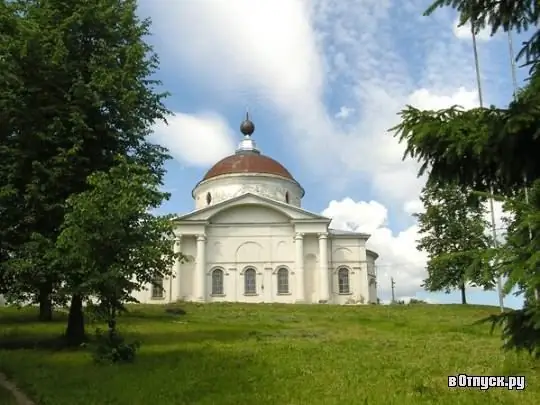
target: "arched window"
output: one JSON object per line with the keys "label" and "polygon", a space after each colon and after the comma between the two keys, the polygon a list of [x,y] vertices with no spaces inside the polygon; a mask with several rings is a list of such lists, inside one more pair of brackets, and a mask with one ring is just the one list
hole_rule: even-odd
{"label": "arched window", "polygon": [[163,299],[164,297],[164,282],[163,277],[155,277],[152,283],[151,298],[154,299]]}
{"label": "arched window", "polygon": [[289,292],[289,273],[287,269],[285,268],[280,268],[277,273],[277,293],[280,294],[288,294]]}
{"label": "arched window", "polygon": [[210,205],[212,200],[212,197],[210,193],[208,192],[206,196],[206,199],[207,205]]}
{"label": "arched window", "polygon": [[214,295],[223,295],[224,293],[224,274],[223,270],[220,269],[216,269],[212,271],[212,275],[211,294]]}
{"label": "arched window", "polygon": [[338,272],[338,283],[339,293],[342,294],[346,294],[350,293],[349,271],[347,268],[340,268]]}
{"label": "arched window", "polygon": [[251,268],[249,268],[245,270],[244,275],[244,293],[252,295],[257,293],[256,282],[256,273],[255,269]]}
{"label": "arched window", "polygon": [[285,202],[288,204],[290,200],[289,197],[289,195],[288,190],[285,194]]}

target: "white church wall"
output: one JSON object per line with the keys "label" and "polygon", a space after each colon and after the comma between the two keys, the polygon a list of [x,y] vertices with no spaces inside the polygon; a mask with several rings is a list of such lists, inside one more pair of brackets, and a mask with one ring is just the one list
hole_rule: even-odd
{"label": "white church wall", "polygon": [[[330,263],[332,302],[336,304],[359,303],[368,303],[372,300],[372,295],[369,289],[367,270],[367,262],[365,244],[364,240],[356,238],[331,238],[331,250]],[[348,269],[349,278],[349,291],[346,293],[340,293],[339,288],[339,270],[342,268]]]}
{"label": "white church wall", "polygon": [[179,284],[179,299],[191,299],[193,290],[195,268],[196,246],[196,237],[192,235],[182,235],[181,242],[181,253],[185,256],[185,260],[181,263],[180,274],[176,279]]}
{"label": "white church wall", "polygon": [[[326,223],[318,221],[292,220],[280,211],[263,205],[240,204],[212,214],[206,222],[179,221],[176,231],[181,237],[181,252],[189,258],[181,266],[179,277],[164,281],[165,294],[162,299],[152,298],[151,285],[147,291],[135,293],[140,302],[157,303],[174,301],[178,299],[193,300],[197,251],[196,234],[205,234],[204,298],[206,302],[226,301],[259,303],[264,302],[294,303],[299,301],[298,293],[299,283],[303,282],[305,303],[318,303],[321,298],[320,289],[320,268],[319,233],[326,231]],[[330,233],[328,240],[328,284],[330,295],[329,303],[342,304],[376,302],[376,286],[369,283],[365,241],[355,236],[347,237],[335,237]],[[296,273],[296,255],[295,236],[298,232],[303,234],[304,273]],[[251,267],[256,271],[255,294],[245,294],[245,270]],[[215,269],[223,270],[223,294],[212,294],[212,274]],[[338,271],[343,266],[349,270],[349,292],[339,293]],[[288,292],[278,293],[278,271],[281,266],[288,271]],[[373,255],[369,265],[373,268],[375,258]]]}
{"label": "white church wall", "polygon": [[[181,240],[182,254],[186,257],[181,265],[181,273],[172,277],[165,277],[163,280],[163,293],[162,297],[152,297],[152,284],[146,284],[143,290],[133,292],[131,295],[141,303],[154,304],[161,304],[169,302],[175,302],[178,298],[183,299],[187,299],[191,298],[193,281],[193,275],[195,268],[195,259],[196,252],[195,237],[191,235],[183,235]],[[179,289],[174,287],[173,283],[180,287]]]}
{"label": "white church wall", "polygon": [[213,216],[210,221],[211,224],[247,224],[249,225],[258,223],[273,224],[285,223],[289,222],[289,217],[280,212],[273,209],[268,209],[268,208],[249,204],[251,205],[241,205],[232,207]]}
{"label": "white church wall", "polygon": [[269,174],[247,174],[231,174],[220,176],[206,180],[198,184],[193,193],[196,209],[200,209],[247,193],[251,193],[283,202],[287,202],[294,206],[301,207],[301,199],[303,195],[303,190],[296,182],[277,176]]}
{"label": "white church wall", "polygon": [[317,234],[306,234],[303,239],[304,255],[304,289],[305,299],[307,303],[318,303],[319,299],[320,299],[318,291],[319,281],[319,242]]}
{"label": "white church wall", "polygon": [[[217,297],[212,295],[211,287],[211,270],[207,278],[207,295],[209,301],[266,302],[294,302],[294,261],[293,226],[287,223],[261,224],[256,224],[276,213],[254,209],[247,211],[243,221],[253,219],[250,225],[235,225],[227,226],[222,223],[227,219],[235,218],[239,211],[227,212],[227,216],[221,218],[216,225],[209,225],[207,231],[207,268],[222,268],[227,270],[224,279],[224,296]],[[283,266],[289,270],[289,294],[277,295],[277,269]],[[256,294],[250,295],[244,295],[244,273],[247,268],[253,268],[256,272]],[[276,220],[284,218],[275,217]]]}

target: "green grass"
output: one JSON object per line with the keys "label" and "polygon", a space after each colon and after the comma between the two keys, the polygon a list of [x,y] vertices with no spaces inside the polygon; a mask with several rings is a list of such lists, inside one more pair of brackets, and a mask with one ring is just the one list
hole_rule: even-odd
{"label": "green grass", "polygon": [[[129,365],[94,365],[87,350],[70,351],[39,348],[15,349],[16,345],[28,346],[34,341],[57,335],[63,331],[65,318],[51,324],[41,324],[33,321],[35,314],[32,310],[0,309],[0,362],[0,368],[40,405],[302,405],[338,405],[505,404],[534,405],[540,397],[540,372],[528,358],[500,352],[499,334],[490,335],[488,325],[472,325],[475,321],[498,310],[490,307],[450,305],[352,306],[297,305],[183,304],[186,315],[168,315],[161,306],[137,306],[119,321],[128,339],[139,339],[143,342],[136,363]],[[447,389],[447,376],[458,373],[477,375],[527,375],[526,391]],[[90,332],[96,325],[89,325]]]}

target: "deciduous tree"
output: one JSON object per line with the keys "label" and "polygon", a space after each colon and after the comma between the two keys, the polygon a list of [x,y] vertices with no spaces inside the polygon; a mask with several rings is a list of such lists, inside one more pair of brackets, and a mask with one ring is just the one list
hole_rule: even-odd
{"label": "deciduous tree", "polygon": [[[0,254],[4,260],[1,266],[1,288],[11,296],[37,296],[40,303],[50,302],[56,286],[60,285],[65,273],[76,269],[57,268],[42,255],[39,262],[35,262],[37,247],[54,246],[65,215],[65,202],[70,196],[87,190],[87,177],[95,172],[107,171],[116,164],[116,155],[128,156],[157,172],[162,172],[162,148],[148,143],[147,137],[154,122],[165,118],[168,113],[162,102],[165,95],[159,91],[159,82],[152,78],[159,65],[157,57],[145,40],[149,32],[150,21],[138,18],[136,0],[0,0],[0,210]],[[81,309],[81,297],[75,294],[72,298],[71,310]],[[17,265],[12,265],[10,259],[17,259]],[[42,312],[51,305],[43,305]]]}
{"label": "deciduous tree", "polygon": [[[155,216],[149,211],[158,207],[169,195],[160,191],[161,177],[147,167],[138,163],[131,163],[125,158],[119,157],[122,163],[106,172],[97,172],[88,177],[89,190],[73,195],[67,200],[68,210],[57,243],[58,260],[62,262],[62,267],[78,269],[67,274],[64,281],[67,290],[82,297],[96,299],[110,326],[112,334],[115,330],[117,313],[122,310],[125,303],[134,301],[131,294],[160,278],[170,275],[174,258],[172,226],[171,218]],[[67,335],[75,345],[84,339],[84,322],[82,318],[78,318],[68,326],[72,328]]]}
{"label": "deciduous tree", "polygon": [[493,274],[489,264],[484,258],[483,252],[489,245],[490,241],[486,234],[488,223],[484,220],[485,211],[484,207],[472,193],[463,191],[460,187],[453,185],[442,186],[438,185],[428,185],[423,190],[420,198],[424,206],[425,211],[416,215],[422,236],[418,244],[418,249],[428,253],[428,261],[427,265],[428,277],[424,282],[424,287],[429,291],[444,291],[448,293],[453,289],[459,289],[461,293],[461,302],[466,305],[466,285],[469,283],[489,289],[493,287]]}

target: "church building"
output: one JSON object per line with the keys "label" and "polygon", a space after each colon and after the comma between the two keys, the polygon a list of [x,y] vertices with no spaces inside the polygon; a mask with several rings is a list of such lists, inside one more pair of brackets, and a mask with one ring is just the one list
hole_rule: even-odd
{"label": "church building", "polygon": [[206,302],[291,303],[367,304],[377,302],[375,264],[378,254],[365,248],[369,234],[333,230],[328,227],[332,219],[302,209],[304,190],[287,169],[273,159],[262,154],[252,138],[255,127],[247,115],[240,127],[243,137],[235,153],[217,162],[194,188],[192,194],[196,210],[175,218],[175,250],[186,257],[181,261],[177,260],[173,267],[174,277],[163,279],[134,295],[141,303],[162,303],[180,300]]}

